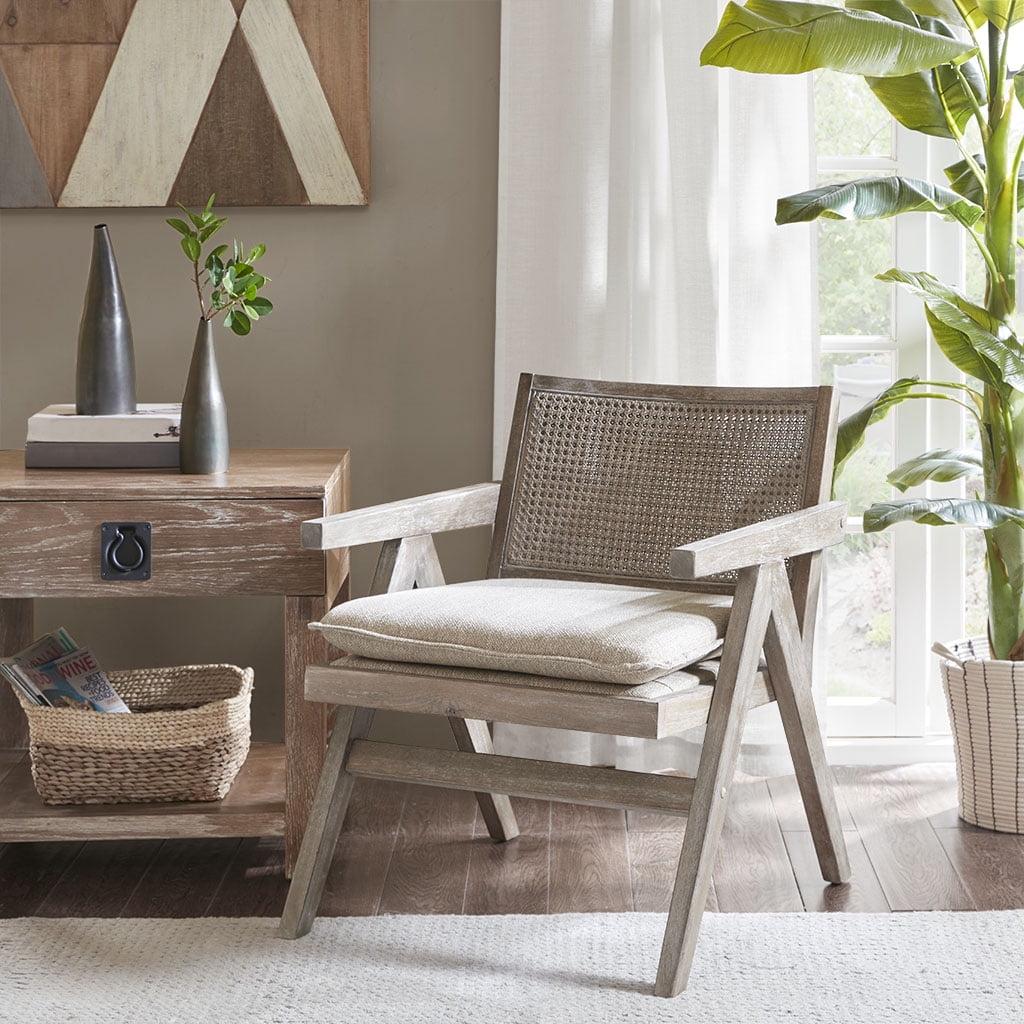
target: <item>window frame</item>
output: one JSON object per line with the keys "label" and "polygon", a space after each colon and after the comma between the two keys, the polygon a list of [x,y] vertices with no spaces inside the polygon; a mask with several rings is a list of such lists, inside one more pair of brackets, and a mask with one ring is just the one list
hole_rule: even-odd
{"label": "window frame", "polygon": [[[960,529],[926,528],[910,524],[890,530],[892,550],[892,685],[890,698],[829,696],[828,689],[828,622],[824,614],[815,681],[828,736],[843,739],[895,737],[920,738],[948,735],[949,727],[936,659],[929,651],[934,639],[950,640],[961,636],[964,624],[964,546]],[[926,379],[961,379],[931,342],[921,303],[901,289],[892,288],[892,335],[820,335],[818,232],[814,232],[812,265],[817,366],[825,355],[835,353],[889,354],[893,379],[910,375]],[[890,157],[816,154],[813,77],[811,81],[811,171],[816,182],[824,175],[849,172],[851,177],[892,174],[942,182],[942,168],[960,158],[952,141],[922,136],[893,123]],[[926,270],[944,280],[962,283],[964,274],[963,237],[958,226],[925,214],[906,214],[892,219],[894,265],[911,271]],[[930,448],[960,446],[964,436],[963,412],[950,402],[912,401],[893,410],[893,456],[895,465]],[[924,490],[929,497],[962,493],[961,485],[930,485]],[[851,516],[848,533],[863,533],[861,516]],[[823,578],[823,600],[828,600],[828,570]]]}

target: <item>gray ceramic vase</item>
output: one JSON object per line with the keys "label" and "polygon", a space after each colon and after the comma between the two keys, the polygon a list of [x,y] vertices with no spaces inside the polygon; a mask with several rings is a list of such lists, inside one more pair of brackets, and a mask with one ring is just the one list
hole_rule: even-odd
{"label": "gray ceramic vase", "polygon": [[225,472],[229,464],[229,439],[226,403],[221,386],[217,365],[212,322],[201,318],[199,324],[182,407],[180,431],[180,469],[183,474],[207,475]]}
{"label": "gray ceramic vase", "polygon": [[94,227],[92,261],[79,333],[76,381],[76,408],[79,415],[110,415],[136,412],[135,369],[132,330],[107,225],[101,224]]}

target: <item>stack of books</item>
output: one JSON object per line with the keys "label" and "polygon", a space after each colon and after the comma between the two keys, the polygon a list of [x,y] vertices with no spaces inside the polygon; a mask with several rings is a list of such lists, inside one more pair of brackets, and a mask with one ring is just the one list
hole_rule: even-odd
{"label": "stack of books", "polygon": [[29,703],[45,707],[63,707],[105,712],[126,713],[130,711],[89,649],[80,647],[63,626],[35,641],[27,648],[12,657],[0,659],[0,675],[7,679]]}
{"label": "stack of books", "polygon": [[25,466],[32,468],[178,468],[181,404],[140,404],[134,413],[100,416],[77,416],[75,405],[51,405],[29,418],[25,453]]}

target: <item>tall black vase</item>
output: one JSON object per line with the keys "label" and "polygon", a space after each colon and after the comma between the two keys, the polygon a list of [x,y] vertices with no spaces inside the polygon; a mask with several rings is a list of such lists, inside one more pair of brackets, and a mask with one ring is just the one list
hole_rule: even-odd
{"label": "tall black vase", "polygon": [[230,454],[226,403],[221,386],[214,343],[213,323],[200,317],[194,350],[182,404],[179,451],[181,472],[185,474],[213,474],[225,472],[228,468]]}
{"label": "tall black vase", "polygon": [[95,225],[91,267],[79,333],[76,384],[76,407],[79,415],[108,415],[136,412],[135,369],[132,331],[107,225]]}

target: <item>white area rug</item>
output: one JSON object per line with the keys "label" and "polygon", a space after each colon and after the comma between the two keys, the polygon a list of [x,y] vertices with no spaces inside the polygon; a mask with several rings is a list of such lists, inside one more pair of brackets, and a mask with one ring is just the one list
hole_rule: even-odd
{"label": "white area rug", "polygon": [[150,920],[17,920],[0,923],[0,1021],[22,1024],[174,1024],[300,1024],[407,1024],[519,1024],[602,1024],[606,1022],[666,1022],[863,1024],[1007,1024],[1024,1019],[1024,911],[994,913],[706,915],[689,990],[673,1001],[650,996],[664,921],[664,915],[605,914],[528,917],[390,917],[319,920],[309,937],[292,943],[275,937],[276,921],[266,919]]}

